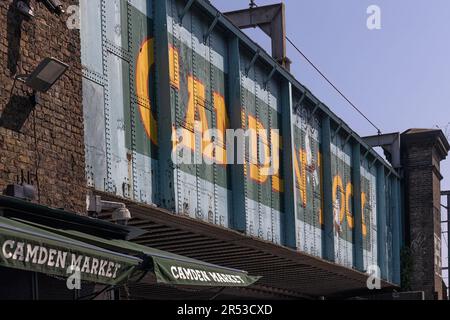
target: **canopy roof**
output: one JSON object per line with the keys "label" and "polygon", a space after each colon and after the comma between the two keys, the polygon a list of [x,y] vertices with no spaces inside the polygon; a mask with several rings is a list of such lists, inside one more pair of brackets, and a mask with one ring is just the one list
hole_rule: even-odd
{"label": "canopy roof", "polygon": [[28,222],[50,232],[69,238],[113,251],[138,257],[142,259],[140,270],[154,272],[159,283],[165,283],[181,285],[217,286],[222,287],[244,287],[252,284],[259,280],[260,277],[249,276],[245,271],[224,267],[160,250],[141,245],[128,241],[114,239],[110,240],[83,233],[78,231],[57,229]]}
{"label": "canopy roof", "polygon": [[[80,273],[81,280],[111,285],[115,285],[128,281],[133,275],[151,272],[155,274],[158,283],[193,286],[226,287],[243,287],[251,285],[258,281],[260,277],[249,276],[246,271],[224,267],[130,242],[126,240],[108,237],[105,231],[111,224],[115,229],[117,225],[102,221],[100,236],[94,235],[90,229],[76,227],[91,221],[95,223],[95,219],[78,219],[76,224],[65,221],[66,214],[71,222],[74,218],[72,214],[60,211],[47,223],[47,218],[41,221],[35,219],[33,213],[34,206],[44,213],[46,207],[23,202],[19,200],[10,201],[10,197],[0,196],[4,216],[0,216],[0,266],[15,268],[65,277],[69,277],[76,272]],[[7,214],[11,209],[13,214]],[[81,232],[87,229],[89,233]]]}

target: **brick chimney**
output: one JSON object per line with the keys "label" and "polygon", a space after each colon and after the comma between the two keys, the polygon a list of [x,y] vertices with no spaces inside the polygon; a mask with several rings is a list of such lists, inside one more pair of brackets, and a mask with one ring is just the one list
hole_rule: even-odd
{"label": "brick chimney", "polygon": [[404,176],[405,212],[405,243],[410,248],[411,271],[408,276],[411,291],[425,291],[425,299],[443,299],[442,277],[440,257],[441,244],[440,183],[443,177],[440,172],[440,162],[446,158],[450,149],[450,145],[442,131],[437,129],[410,129],[401,134],[401,160]]}

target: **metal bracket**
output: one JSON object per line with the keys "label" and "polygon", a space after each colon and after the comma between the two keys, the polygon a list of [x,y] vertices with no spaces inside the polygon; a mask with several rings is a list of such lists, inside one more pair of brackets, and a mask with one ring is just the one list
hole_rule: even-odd
{"label": "metal bracket", "polygon": [[260,54],[260,49],[258,49],[255,53],[251,61],[247,67],[246,66],[245,73],[247,77],[250,70],[254,65],[256,61]]}
{"label": "metal bracket", "polygon": [[295,112],[297,115],[297,110],[300,108],[303,101],[306,96],[306,92],[305,90],[302,94],[302,95],[299,100],[294,106]]}
{"label": "metal bracket", "polygon": [[347,144],[352,136],[352,132],[350,132],[347,137],[343,144],[342,143],[342,148],[344,148]]}
{"label": "metal bracket", "polygon": [[367,137],[363,137],[364,142],[371,147],[382,147],[385,155],[388,160],[394,168],[401,168],[400,141],[401,141],[400,137],[400,133],[396,132],[392,133],[372,136]]}
{"label": "metal bracket", "polygon": [[228,18],[233,24],[241,29],[258,27],[272,39],[272,57],[281,65],[288,70],[290,69],[290,61],[286,55],[286,38],[285,15],[285,5],[282,3],[264,6],[252,7],[248,9],[239,10],[230,12],[225,12],[224,16]]}
{"label": "metal bracket", "polygon": [[267,86],[270,81],[277,70],[277,65],[274,65],[271,71],[268,76],[264,82],[264,88],[267,89]]}
{"label": "metal bracket", "polygon": [[374,165],[378,160],[378,159],[375,155],[375,159],[369,164],[369,169],[373,167]]}
{"label": "metal bracket", "polygon": [[367,150],[364,154],[362,158],[360,160],[361,165],[363,162],[363,160],[365,160],[370,151],[370,149],[367,149]]}
{"label": "metal bracket", "polygon": [[311,117],[313,117],[322,104],[320,101],[318,104],[317,103],[311,113]]}
{"label": "metal bracket", "polygon": [[193,4],[196,0],[189,0],[185,7],[183,9],[179,16],[180,21],[181,23],[183,19],[186,14],[190,9]]}
{"label": "metal bracket", "polygon": [[320,107],[323,104],[320,102],[316,104],[314,108],[311,112],[311,113],[308,118],[308,121],[311,121],[312,117],[313,118],[317,111]]}
{"label": "metal bracket", "polygon": [[218,22],[219,18],[221,14],[222,13],[218,12],[215,17],[213,21],[209,27],[207,31],[204,35],[203,38],[203,42],[206,43],[211,33],[215,27]]}
{"label": "metal bracket", "polygon": [[332,139],[334,139],[341,129],[342,127],[342,122],[340,123],[339,124],[337,128],[332,134]]}
{"label": "metal bracket", "polygon": [[364,159],[366,158],[370,151],[370,149],[367,149],[367,150],[363,156],[363,160]]}

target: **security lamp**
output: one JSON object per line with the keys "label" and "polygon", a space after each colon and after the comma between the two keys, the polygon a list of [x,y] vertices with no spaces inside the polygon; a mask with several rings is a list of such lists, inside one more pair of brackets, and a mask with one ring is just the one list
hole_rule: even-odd
{"label": "security lamp", "polygon": [[91,194],[88,194],[86,199],[87,209],[88,212],[96,217],[97,217],[99,213],[104,212],[111,212],[111,220],[115,223],[123,225],[127,225],[128,221],[132,218],[129,210],[127,209],[125,204],[120,202],[115,202],[102,200],[100,196],[95,196]]}
{"label": "security lamp", "polygon": [[16,79],[21,81],[31,88],[36,92],[41,92],[46,93],[67,70],[69,66],[66,64],[54,58],[45,58],[30,75],[21,75],[16,77]]}

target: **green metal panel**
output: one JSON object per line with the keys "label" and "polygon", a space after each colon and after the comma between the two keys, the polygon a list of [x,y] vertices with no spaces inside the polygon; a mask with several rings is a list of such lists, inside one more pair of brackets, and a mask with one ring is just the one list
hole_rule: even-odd
{"label": "green metal panel", "polygon": [[352,168],[352,148],[347,136],[340,135],[339,127],[332,131],[331,152],[331,169],[333,178],[332,185],[332,193],[335,241],[335,260],[336,262],[349,267],[353,266],[354,221],[352,200],[353,196],[353,183],[351,174]]}
{"label": "green metal panel", "polygon": [[[228,95],[230,118],[230,129],[240,129],[242,125],[241,102],[241,97],[242,93],[241,88],[240,62],[239,45],[239,41],[237,37],[229,39],[228,51],[229,57],[229,69],[228,86],[229,90]],[[232,201],[233,214],[230,215],[231,226],[236,230],[244,232],[246,228],[245,204],[245,195],[244,168],[244,164],[238,164],[237,154],[235,153],[232,161],[237,164],[231,166]]]}
{"label": "green metal panel", "polygon": [[322,181],[321,160],[321,134],[320,121],[318,115],[314,112],[315,106],[306,100],[303,95],[294,99],[293,130],[294,149],[293,158],[293,165],[295,177],[296,209],[296,241],[298,249],[313,255],[322,257],[322,235],[323,231],[322,214],[322,190],[321,185]]}
{"label": "green metal panel", "polygon": [[[171,99],[170,104],[172,112],[175,116],[175,122],[173,126],[165,127],[165,136],[172,136],[171,130],[176,131],[177,163],[174,167],[175,205],[175,212],[224,226],[228,226],[231,192],[228,187],[229,179],[229,168],[220,156],[225,148],[225,138],[207,130],[218,128],[224,133],[219,122],[227,122],[229,118],[226,101],[227,61],[226,42],[224,38],[213,31],[205,42],[203,36],[209,26],[200,17],[191,11],[186,12],[181,22],[179,14],[184,9],[178,1],[168,1],[169,9],[167,16],[168,25],[169,53],[169,63],[172,74],[170,80]],[[213,153],[207,153],[208,145],[214,145]],[[215,154],[218,161],[212,161]],[[199,127],[195,128],[198,121]]]}
{"label": "green metal panel", "polygon": [[386,194],[385,171],[384,166],[378,163],[377,168],[377,236],[378,242],[377,246],[378,252],[378,265],[380,268],[382,278],[386,279],[388,274],[387,265],[387,248],[386,216]]}
{"label": "green metal panel", "polygon": [[401,248],[402,243],[401,242],[401,203],[400,184],[399,180],[394,177],[393,179],[394,187],[393,185],[394,191],[393,197],[394,211],[394,215],[392,231],[393,231],[393,260],[394,258],[393,267],[393,282],[400,285],[401,279],[400,274],[401,266],[400,262]]}
{"label": "green metal panel", "polygon": [[368,270],[369,266],[378,264],[377,249],[377,211],[378,213],[377,204],[377,188],[376,175],[377,177],[376,166],[372,163],[372,159],[369,160],[366,155],[362,157],[361,170],[361,196],[362,218],[363,248],[363,260],[364,270]]}
{"label": "green metal panel", "polygon": [[[296,230],[297,208],[298,197],[296,190],[296,179],[294,170],[284,170],[284,189],[283,198],[285,206],[285,211],[281,221],[281,237],[284,245],[293,248],[297,248],[296,239]],[[283,81],[281,85],[282,113],[282,126],[283,146],[282,150],[283,156],[283,161],[282,163],[284,168],[293,168],[295,159],[294,154],[295,150],[293,133],[294,129],[293,122],[293,95],[291,82]]]}
{"label": "green metal panel", "polygon": [[[280,194],[283,178],[281,169],[277,167],[277,173],[272,175],[265,175],[263,170],[270,166],[263,163],[263,154],[268,154],[271,158],[278,157],[278,164],[282,162],[281,150],[272,143],[278,135],[271,130],[278,130],[279,136],[281,132],[280,98],[280,89],[276,81],[267,81],[267,75],[257,62],[252,66],[253,58],[241,53],[241,77],[242,107],[242,129],[262,130],[267,137],[260,136],[258,131],[258,139],[252,147],[247,139],[246,148],[246,165],[245,169],[246,185],[246,229],[248,234],[278,243],[281,241],[281,227],[280,220],[283,209]],[[252,159],[256,159],[258,164],[251,164]]]}
{"label": "green metal panel", "polygon": [[362,227],[363,221],[362,212],[361,191],[361,151],[360,144],[356,142],[353,142],[352,149],[352,170],[353,192],[353,202],[354,224],[354,265],[356,269],[360,271],[364,271],[363,244],[363,236],[364,238]]}
{"label": "green metal panel", "polygon": [[331,134],[330,119],[327,115],[322,118],[322,147],[323,179],[323,211],[324,233],[322,243],[323,241],[323,257],[328,260],[334,262],[335,260],[335,248],[334,225],[332,185],[331,152]]}
{"label": "green metal panel", "polygon": [[[398,280],[401,219],[399,215],[402,209],[398,175],[330,110],[262,51],[256,52],[257,47],[225,19],[215,14],[209,3],[199,0],[186,11],[186,0],[113,0],[109,7],[106,0],[83,1],[82,5],[89,10],[82,27],[83,75],[83,94],[86,128],[86,144],[86,171],[89,185],[144,203],[151,203],[174,212],[237,230],[364,271],[371,265],[378,264],[384,269],[383,277]],[[253,146],[246,142],[245,165],[221,163],[206,163],[207,147],[195,134],[195,120],[200,121],[202,134],[207,129],[235,129],[264,128],[268,133]],[[266,152],[272,157],[277,154],[280,166],[276,174],[265,177],[261,172],[262,164],[250,165],[250,158],[262,160]],[[225,140],[211,132],[213,155],[230,152]],[[180,163],[187,155],[197,162]],[[187,147],[174,151],[174,145]],[[280,145],[273,144],[280,137]],[[270,129],[279,129],[278,135]],[[187,139],[193,137],[192,144]]]}

